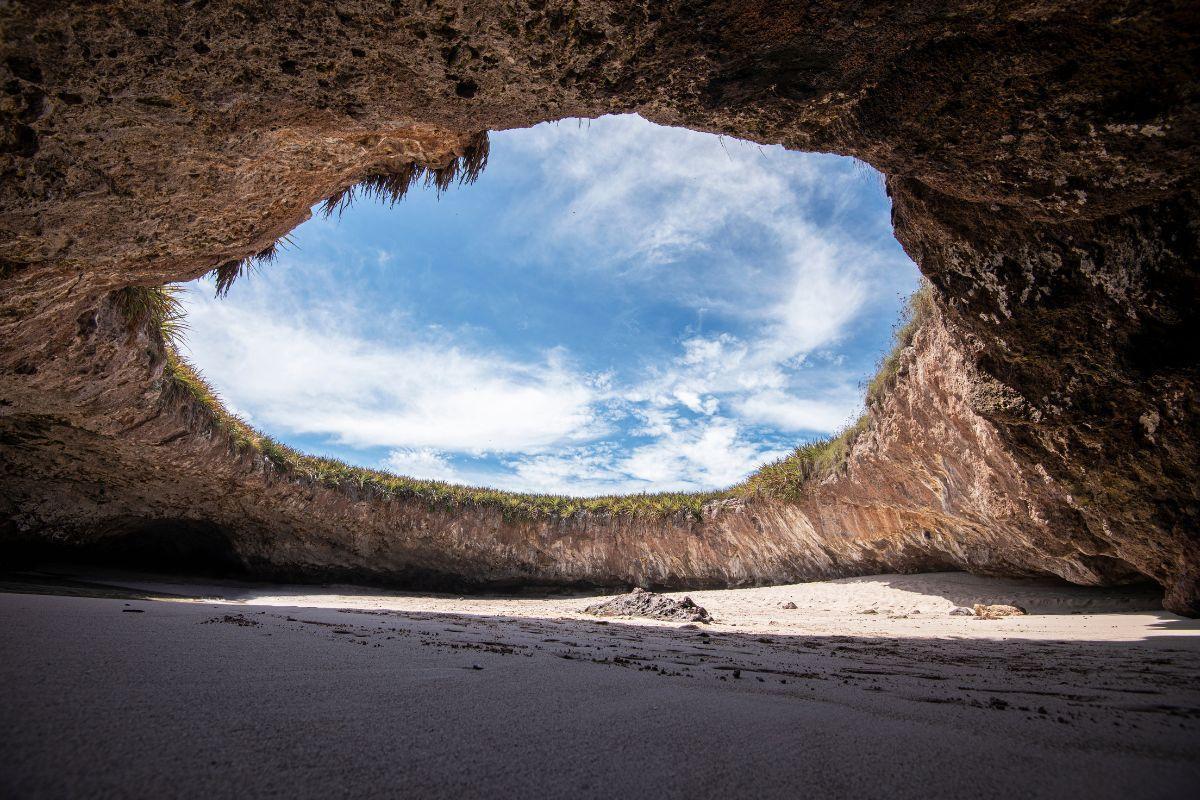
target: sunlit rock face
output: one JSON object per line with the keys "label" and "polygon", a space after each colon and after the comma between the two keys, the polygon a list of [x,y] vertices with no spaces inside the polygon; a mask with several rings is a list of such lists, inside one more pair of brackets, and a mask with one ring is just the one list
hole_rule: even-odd
{"label": "sunlit rock face", "polygon": [[[44,9],[4,7],[0,160],[0,534],[9,551],[85,546],[123,560],[145,553],[177,562],[237,564],[267,575],[341,577],[462,586],[597,584],[720,586],[872,572],[960,567],[1002,574],[1056,574],[1081,584],[1156,579],[1172,611],[1200,614],[1197,421],[1197,107],[1193,69],[1199,21],[1192,4],[1033,3],[782,8],[754,3],[669,4],[656,11],[625,3],[420,3],[121,5]],[[306,218],[312,205],[367,176],[412,162],[434,170],[465,154],[479,131],[630,110],[661,123],[863,158],[888,175],[897,236],[933,285],[936,310],[903,356],[896,386],[877,404],[844,469],[804,488],[796,502],[763,498],[715,503],[699,518],[612,517],[520,518],[493,508],[436,507],[280,474],[263,459],[239,452],[187,402],[164,390],[162,339],[147,327],[131,330],[108,298],[119,287],[189,279],[264,248]]]}

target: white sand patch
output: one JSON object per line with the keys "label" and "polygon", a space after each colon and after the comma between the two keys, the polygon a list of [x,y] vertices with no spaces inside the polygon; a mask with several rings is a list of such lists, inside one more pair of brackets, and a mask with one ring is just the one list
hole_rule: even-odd
{"label": "white sand patch", "polygon": [[[1146,587],[1116,588],[1079,587],[1052,580],[989,578],[954,572],[905,575],[880,575],[768,587],[668,593],[675,597],[688,596],[714,616],[713,629],[796,635],[831,635],[976,639],[1007,638],[1077,641],[1132,641],[1168,638],[1179,646],[1200,648],[1200,623],[1161,610],[1159,595]],[[212,581],[203,582],[113,574],[91,580],[217,602],[257,606],[360,609],[498,617],[591,619],[582,609],[598,601],[597,596],[456,595],[390,591],[368,587],[343,585],[313,586]],[[1030,615],[991,621],[949,614],[954,607],[971,607],[974,603],[1018,605]],[[676,623],[640,619],[629,622],[641,625],[672,625]]]}

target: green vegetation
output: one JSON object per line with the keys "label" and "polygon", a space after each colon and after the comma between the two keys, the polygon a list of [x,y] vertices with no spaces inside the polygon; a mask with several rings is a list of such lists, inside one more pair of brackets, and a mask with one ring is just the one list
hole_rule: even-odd
{"label": "green vegetation", "polygon": [[435,508],[479,507],[500,509],[508,517],[566,517],[585,512],[612,515],[668,517],[681,514],[699,517],[706,502],[730,496],[728,492],[634,494],[583,498],[559,495],[511,492],[403,477],[381,471],[349,465],[339,460],[303,454],[257,431],[224,408],[215,392],[195,369],[169,347],[164,375],[164,396],[169,401],[185,401],[193,412],[204,416],[210,431],[226,436],[236,454],[261,457],[283,472],[327,487],[347,490],[385,499],[415,499]]}
{"label": "green vegetation", "polygon": [[933,308],[932,291],[929,284],[923,280],[920,288],[909,299],[902,313],[901,318],[893,332],[893,347],[877,366],[876,373],[867,386],[865,401],[868,408],[876,405],[884,399],[894,386],[899,375],[901,355],[912,343],[918,331],[927,319]]}
{"label": "green vegetation", "polygon": [[117,290],[111,295],[115,306],[125,319],[131,330],[148,324],[159,329],[166,342],[176,342],[186,330],[186,324],[177,286],[170,285],[157,287],[132,286]]}
{"label": "green vegetation", "polygon": [[830,438],[818,440],[800,446],[791,454],[775,462],[763,466],[731,491],[742,496],[761,496],[785,499],[797,499],[807,484],[837,472],[845,463],[855,441],[868,427],[871,412],[894,387],[899,376],[902,353],[912,344],[917,332],[932,310],[931,288],[924,283],[919,290],[911,296],[893,333],[893,347],[877,366],[877,370],[866,390],[866,412],[854,423]]}
{"label": "green vegetation", "polygon": [[259,264],[272,262],[276,258],[279,244],[278,240],[256,254],[240,259],[231,260],[221,264],[212,271],[216,285],[216,296],[221,297],[227,295],[233,284],[241,277],[257,268]]}
{"label": "green vegetation", "polygon": [[761,467],[731,491],[741,496],[767,497],[792,500],[798,499],[806,485],[811,481],[818,480],[837,471],[845,462],[854,442],[867,428],[869,415],[864,413],[856,422],[832,437],[813,441],[800,446],[790,455]]}

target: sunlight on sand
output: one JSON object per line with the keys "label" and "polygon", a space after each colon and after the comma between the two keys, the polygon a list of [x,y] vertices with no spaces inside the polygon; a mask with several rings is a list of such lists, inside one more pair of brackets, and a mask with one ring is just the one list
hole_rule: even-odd
{"label": "sunlight on sand", "polygon": [[[1169,637],[1176,646],[1200,648],[1200,623],[1161,610],[1159,593],[1148,587],[1088,588],[1042,579],[999,579],[951,572],[873,576],[768,587],[669,593],[676,597],[689,596],[716,618],[710,629],[794,635],[992,639],[997,638],[1076,641],[1141,641]],[[401,592],[349,585],[316,586],[244,583],[227,581],[199,582],[166,577],[136,578],[115,575],[111,581],[127,587],[179,596],[178,601],[278,607],[353,609],[513,618],[594,619],[582,612],[597,596],[567,595],[460,595]],[[949,615],[950,609],[979,603],[1015,604],[1029,611],[1028,616],[989,620]],[[677,625],[639,618],[628,622],[650,626]]]}

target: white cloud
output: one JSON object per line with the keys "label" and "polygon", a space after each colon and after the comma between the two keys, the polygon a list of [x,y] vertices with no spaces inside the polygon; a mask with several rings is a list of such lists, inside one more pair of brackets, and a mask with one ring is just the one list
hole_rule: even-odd
{"label": "white cloud", "polygon": [[234,406],[250,410],[259,425],[289,434],[319,434],[353,447],[432,448],[443,451],[480,452],[534,451],[594,438],[606,430],[596,405],[603,397],[586,375],[573,370],[558,351],[549,351],[541,362],[518,362],[491,353],[470,351],[447,339],[422,340],[418,331],[398,331],[402,344],[359,336],[332,323],[337,314],[316,312],[301,317],[276,307],[284,294],[263,282],[241,293],[238,302],[215,300],[203,291],[193,291],[188,302],[190,355]]}
{"label": "white cloud", "polygon": [[675,419],[656,429],[657,438],[626,453],[610,444],[587,445],[558,452],[516,457],[505,461],[507,474],[490,476],[488,482],[498,487],[525,490],[535,486],[538,491],[582,496],[661,491],[696,491],[733,485],[744,478],[760,465],[786,454],[787,450],[754,442],[733,420],[717,418],[691,422]]}
{"label": "white cloud", "polygon": [[835,431],[850,422],[861,403],[857,392],[843,392],[841,396],[833,399],[814,399],[799,397],[776,391],[770,391],[739,398],[734,407],[739,417],[747,422],[773,427],[785,431],[814,431],[828,433]]}
{"label": "white cloud", "polygon": [[[740,336],[721,331],[682,338],[679,355],[624,391],[626,399],[664,407],[677,404],[695,413],[711,416],[724,407],[747,416],[747,421],[797,430],[831,433],[856,411],[858,397],[814,397],[814,371],[796,371],[812,352],[835,345],[869,304],[884,267],[876,245],[842,226],[814,221],[818,213],[846,211],[846,199],[862,186],[863,173],[834,163],[828,157],[794,154],[782,159],[780,151],[685,130],[652,126],[633,116],[601,118],[586,128],[544,125],[523,133],[515,145],[535,155],[565,212],[543,230],[543,251],[585,250],[589,266],[622,269],[621,278],[642,282],[646,292],[692,298],[699,314],[712,309],[743,320],[748,330]],[[726,247],[731,242],[756,242],[752,252]],[[687,255],[686,270],[673,267],[677,257]]]}
{"label": "white cloud", "polygon": [[460,476],[445,453],[429,448],[400,448],[390,451],[384,460],[382,466],[398,475],[428,479],[451,481],[459,480]]}
{"label": "white cloud", "polygon": [[541,492],[585,496],[646,491],[646,483],[632,479],[617,468],[615,447],[602,444],[588,447],[573,448],[559,453],[530,455],[507,459],[505,463],[508,473],[491,479],[501,488],[528,490],[532,487]]}
{"label": "white cloud", "polygon": [[737,424],[727,419],[717,418],[693,424],[679,426],[652,443],[635,448],[620,464],[620,471],[647,483],[682,490],[729,486],[744,478],[759,465],[784,455],[786,451],[766,447],[746,440]]}
{"label": "white cloud", "polygon": [[603,117],[586,126],[543,124],[512,137],[511,146],[533,156],[562,205],[568,210],[545,230],[565,244],[583,245],[591,252],[606,253],[610,262],[631,260],[658,275],[654,266],[721,246],[722,233],[731,222],[757,222],[769,219],[792,204],[792,181],[816,182],[816,166],[804,157],[768,160],[757,146],[682,129],[651,125],[633,115]]}
{"label": "white cloud", "polygon": [[838,349],[853,327],[886,293],[888,259],[862,226],[835,225],[837,215],[855,213],[850,199],[864,178],[827,157],[792,154],[679,129],[657,127],[631,116],[599,119],[586,128],[567,123],[496,135],[521,169],[542,171],[537,193],[511,204],[509,224],[529,233],[527,259],[563,274],[605,270],[643,300],[695,308],[697,325],[677,332],[674,348],[650,364],[618,363],[602,373],[587,373],[561,348],[519,358],[487,347],[488,330],[422,325],[420,309],[397,302],[385,314],[364,318],[354,293],[359,276],[409,261],[407,251],[340,241],[332,221],[313,221],[314,241],[336,246],[340,264],[305,262],[290,253],[221,302],[200,291],[188,298],[191,356],[234,406],[270,432],[320,437],[352,449],[391,448],[381,465],[400,474],[517,489],[576,494],[699,489],[730,485],[788,449],[764,438],[771,431],[831,433],[850,420],[861,402]]}

